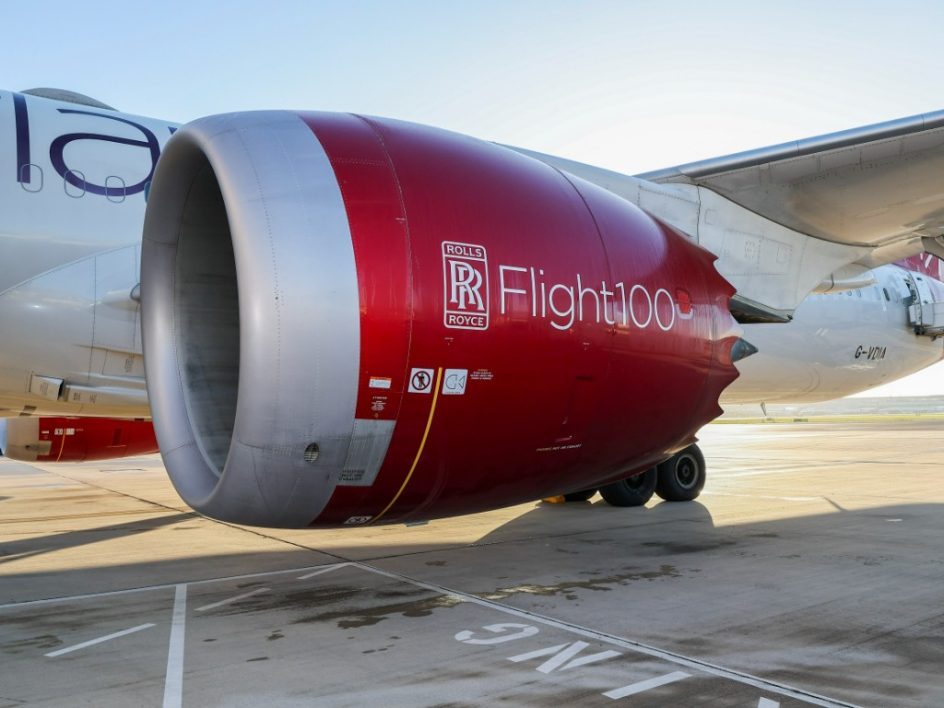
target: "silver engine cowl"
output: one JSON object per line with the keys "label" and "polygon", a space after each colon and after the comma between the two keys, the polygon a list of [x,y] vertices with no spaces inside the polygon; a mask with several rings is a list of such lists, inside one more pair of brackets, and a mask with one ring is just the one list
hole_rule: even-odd
{"label": "silver engine cowl", "polygon": [[259,112],[207,117],[184,126],[168,143],[155,172],[146,213],[142,258],[142,319],[147,381],[156,433],[168,472],[180,496],[200,513],[232,522],[283,527],[305,526],[329,501],[351,441],[359,364],[359,300],[353,248],[342,195],[328,158],[313,133],[294,112]]}

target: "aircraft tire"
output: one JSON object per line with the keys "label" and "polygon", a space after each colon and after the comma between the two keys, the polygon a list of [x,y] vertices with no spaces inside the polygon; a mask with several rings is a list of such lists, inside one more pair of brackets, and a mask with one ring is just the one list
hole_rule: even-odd
{"label": "aircraft tire", "polygon": [[674,502],[691,501],[697,498],[703,489],[706,479],[706,466],[704,457],[697,445],[694,444],[677,453],[657,467],[657,482],[655,488],[655,492],[662,500]]}
{"label": "aircraft tire", "polygon": [[587,501],[597,492],[596,488],[567,493],[563,495],[567,502],[582,502]]}
{"label": "aircraft tire", "polygon": [[657,481],[657,469],[654,467],[644,472],[605,486],[599,490],[604,500],[611,505],[622,507],[635,507],[645,505],[651,498],[654,492]]}

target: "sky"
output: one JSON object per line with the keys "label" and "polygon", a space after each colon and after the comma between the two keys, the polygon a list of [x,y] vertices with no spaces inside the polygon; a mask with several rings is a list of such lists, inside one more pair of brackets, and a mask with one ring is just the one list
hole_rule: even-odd
{"label": "sky", "polygon": [[[519,0],[343,2],[285,0],[212,2],[168,0],[147,3],[32,0],[2,4],[3,39],[0,43],[0,86],[13,91],[47,85],[85,93],[126,112],[183,122],[211,113],[278,108],[350,111],[410,120],[633,173],[944,108],[944,53],[939,50],[944,2],[795,1],[779,3],[674,0],[670,2]],[[917,386],[922,392],[944,394],[944,368],[931,368]]]}

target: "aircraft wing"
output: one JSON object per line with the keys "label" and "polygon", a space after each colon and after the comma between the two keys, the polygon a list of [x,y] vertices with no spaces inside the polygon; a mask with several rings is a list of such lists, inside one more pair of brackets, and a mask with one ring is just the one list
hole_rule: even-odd
{"label": "aircraft wing", "polygon": [[672,225],[718,256],[716,267],[737,289],[736,301],[762,321],[784,321],[809,293],[856,285],[867,270],[926,251],[944,258],[944,111],[939,111],[631,176],[556,157],[516,148],[521,152],[617,194]]}
{"label": "aircraft wing", "polygon": [[937,239],[944,233],[944,111],[938,111],[701,161],[639,175],[641,179],[662,184],[688,184],[706,188],[751,211],[795,231],[832,242],[875,249],[922,237],[926,251],[942,245]]}

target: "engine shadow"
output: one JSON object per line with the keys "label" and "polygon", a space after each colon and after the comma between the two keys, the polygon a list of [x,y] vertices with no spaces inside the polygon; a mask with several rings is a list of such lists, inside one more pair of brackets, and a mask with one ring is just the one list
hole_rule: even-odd
{"label": "engine shadow", "polygon": [[[126,539],[142,534],[150,533],[158,529],[176,524],[188,519],[197,518],[198,514],[193,512],[164,515],[122,523],[85,529],[71,530],[17,540],[0,541],[0,565],[25,558],[71,549],[77,549],[88,545],[117,540]],[[0,497],[1,501],[11,497]]]}

